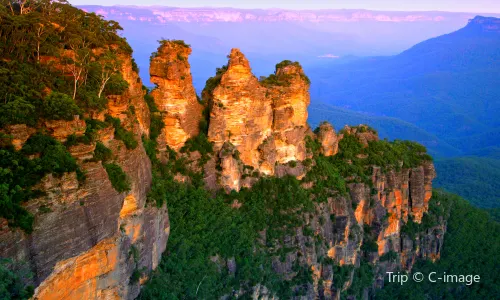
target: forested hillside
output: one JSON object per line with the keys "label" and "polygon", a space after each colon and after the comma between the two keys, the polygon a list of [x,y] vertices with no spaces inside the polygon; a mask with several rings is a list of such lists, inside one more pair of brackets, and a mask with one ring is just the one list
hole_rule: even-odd
{"label": "forested hillside", "polygon": [[[22,1],[0,6],[0,99],[0,125],[3,130],[13,126],[26,125],[31,128],[40,127],[42,123],[48,120],[61,121],[73,121],[75,116],[83,119],[89,116],[90,111],[103,111],[106,107],[108,100],[107,96],[121,94],[127,89],[128,84],[123,78],[119,69],[122,62],[118,55],[131,54],[132,50],[123,38],[119,37],[116,32],[122,28],[116,22],[103,20],[95,14],[87,14],[61,1],[36,1],[32,3]],[[77,165],[75,160],[68,152],[67,148],[78,143],[90,143],[100,122],[89,120],[95,123],[94,128],[89,127],[85,135],[80,137],[75,136],[64,145],[42,130],[28,139],[22,149],[17,149],[10,144],[8,131],[2,130],[1,166],[4,171],[0,176],[2,183],[1,193],[3,200],[0,205],[0,217],[6,218],[11,225],[20,227],[30,232],[32,228],[33,219],[20,204],[37,195],[37,191],[32,189],[45,175],[51,173],[61,175],[66,172],[77,171],[80,180],[84,180],[84,175]],[[27,156],[41,153],[37,159],[29,160]]]}
{"label": "forested hillside", "polygon": [[500,222],[491,220],[487,213],[480,209],[474,207],[465,200],[457,196],[441,191],[435,193],[434,199],[438,199],[443,207],[450,207],[444,246],[440,260],[435,263],[421,262],[415,266],[412,272],[420,272],[426,275],[433,271],[440,275],[444,274],[465,275],[471,274],[480,276],[480,283],[474,283],[470,285],[438,282],[433,283],[426,280],[419,283],[410,280],[404,285],[386,282],[386,287],[376,294],[376,299],[410,299],[414,300],[427,299],[497,299],[500,294],[500,275],[498,271],[500,259]]}

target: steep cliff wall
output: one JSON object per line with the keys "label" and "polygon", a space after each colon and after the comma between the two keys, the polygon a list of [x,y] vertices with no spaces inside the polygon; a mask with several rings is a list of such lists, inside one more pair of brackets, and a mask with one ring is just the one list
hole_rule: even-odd
{"label": "steep cliff wall", "polygon": [[[204,98],[210,105],[210,112],[208,136],[209,140],[214,143],[214,151],[219,151],[224,143],[228,142],[235,146],[239,154],[242,164],[250,167],[266,175],[274,175],[276,171],[276,164],[285,164],[291,161],[301,161],[306,158],[305,137],[309,129],[307,122],[307,107],[310,103],[309,88],[309,82],[300,65],[289,61],[285,61],[277,65],[275,73],[264,79],[258,80],[251,72],[250,64],[243,54],[237,49],[232,49],[227,67],[222,68],[210,84],[215,85],[205,89]],[[237,183],[236,190],[246,183]]]}
{"label": "steep cliff wall", "polygon": [[[386,271],[403,270],[411,270],[414,263],[420,259],[429,259],[433,261],[439,258],[446,229],[444,219],[430,226],[424,231],[418,232],[411,236],[403,227],[409,222],[421,223],[423,215],[428,212],[432,188],[432,181],[436,175],[432,162],[424,161],[412,168],[390,169],[373,166],[372,173],[367,182],[347,183],[348,191],[347,195],[332,195],[325,200],[314,204],[314,211],[303,216],[305,222],[303,226],[295,229],[295,234],[284,237],[281,247],[289,250],[285,257],[280,256],[274,257],[272,269],[277,273],[290,278],[297,276],[296,269],[297,264],[312,270],[312,283],[306,286],[300,284],[295,288],[309,299],[319,298],[326,299],[340,299],[341,293],[348,291],[353,283],[361,264],[371,264],[374,278],[381,278],[366,290],[383,286],[383,280]],[[321,153],[331,156],[339,150],[338,141],[347,136],[354,136],[360,144],[369,147],[367,140],[377,141],[379,137],[366,126],[344,128],[338,139],[330,124],[324,122],[317,131],[318,146]],[[315,178],[306,176],[302,181],[302,186],[306,189],[313,189],[322,183]],[[266,291],[265,295],[270,298],[273,294]],[[313,168],[308,172],[315,172]]]}
{"label": "steep cliff wall", "polygon": [[[151,184],[151,164],[140,142],[134,149],[129,149],[116,137],[115,130],[110,123],[105,128],[99,129],[95,141],[73,145],[69,149],[86,175],[84,183],[79,181],[75,172],[64,174],[61,178],[48,174],[37,186],[45,195],[28,201],[26,207],[35,217],[33,232],[29,235],[20,230],[8,227],[6,221],[1,220],[0,241],[0,256],[28,262],[33,274],[32,284],[38,286],[35,293],[35,299],[134,299],[139,293],[139,283],[144,281],[140,272],[155,269],[166,246],[169,230],[169,221],[166,207],[160,208],[146,206],[146,196]],[[109,95],[107,109],[100,112],[88,112],[95,118],[104,120],[104,114],[120,119],[122,128],[132,133],[135,140],[140,141],[141,135],[149,133],[149,110],[143,98],[142,84],[137,73],[133,69],[130,54],[120,54],[120,72],[129,85],[121,95]],[[123,169],[130,183],[130,191],[119,193],[113,187],[106,170],[101,162],[92,160],[97,141],[110,149],[113,155],[113,161]],[[46,121],[42,123],[48,134],[61,141],[66,141],[71,134],[81,138],[89,125],[85,121],[75,117],[74,121]],[[13,135],[17,149],[37,130],[26,126],[11,126],[7,131]],[[130,107],[135,107],[132,114]]]}
{"label": "steep cliff wall", "polygon": [[[267,90],[261,86],[257,78],[252,74],[248,60],[238,49],[233,49],[230,54],[227,71],[223,74],[219,85],[214,89],[211,101],[210,124],[208,135],[210,141],[214,143],[214,151],[220,150],[225,142],[233,144],[240,153],[240,157],[243,163],[258,169],[261,167],[261,158],[258,148],[266,139],[272,135],[272,125],[273,119],[272,100],[266,97]],[[267,174],[272,174],[272,166],[267,166],[262,168]]]}
{"label": "steep cliff wall", "polygon": [[163,151],[167,145],[174,150],[179,150],[190,137],[196,136],[199,132],[199,123],[201,119],[202,107],[200,103],[198,103],[196,93],[192,83],[192,78],[188,58],[191,53],[191,48],[187,45],[180,41],[163,41],[158,49],[157,53],[154,53],[151,59],[150,72],[151,80],[157,87],[153,90],[151,94],[157,106],[161,113],[165,126],[159,139],[160,148]]}

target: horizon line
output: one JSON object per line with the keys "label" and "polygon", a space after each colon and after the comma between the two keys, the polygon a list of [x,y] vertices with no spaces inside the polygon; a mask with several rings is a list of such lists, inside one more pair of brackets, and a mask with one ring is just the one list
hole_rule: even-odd
{"label": "horizon line", "polygon": [[199,6],[185,7],[162,5],[127,5],[117,4],[113,5],[93,4],[81,4],[72,6],[79,7],[86,6],[109,7],[124,7],[147,8],[152,8],[157,7],[161,8],[184,9],[223,9],[246,10],[255,10],[270,11],[274,10],[289,11],[359,11],[382,12],[405,13],[439,13],[462,14],[470,14],[499,15],[500,17],[500,12],[479,12],[457,11],[433,10],[410,10],[406,11],[402,10],[381,10],[361,8],[329,8],[307,9],[285,8],[244,8],[220,6]]}

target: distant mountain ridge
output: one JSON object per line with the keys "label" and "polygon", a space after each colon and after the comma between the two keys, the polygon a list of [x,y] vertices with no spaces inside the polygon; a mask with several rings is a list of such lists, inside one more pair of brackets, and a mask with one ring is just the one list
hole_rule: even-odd
{"label": "distant mountain ridge", "polygon": [[353,123],[366,121],[377,128],[383,128],[382,136],[393,138],[406,138],[412,134],[414,139],[426,145],[437,159],[436,166],[439,175],[437,185],[460,195],[480,207],[500,207],[497,183],[500,179],[500,175],[495,168],[500,162],[500,19],[477,16],[469,21],[466,26],[454,32],[424,41],[395,56],[363,58],[344,64],[327,63],[308,71],[312,80],[312,99],[337,106],[319,110],[313,108],[309,117],[311,121],[322,118]]}
{"label": "distant mountain ridge", "polygon": [[242,22],[246,21],[255,22],[274,22],[289,21],[312,22],[359,22],[366,21],[389,22],[442,22],[452,17],[456,17],[468,19],[475,15],[472,13],[459,13],[432,11],[428,12],[382,11],[374,11],[357,9],[301,10],[273,9],[249,9],[227,8],[212,8],[208,7],[194,8],[183,8],[163,6],[115,6],[109,7],[89,5],[81,5],[81,9],[95,12],[104,16],[119,19],[124,18],[130,20],[137,20],[146,22],[150,22],[154,21],[162,23],[169,22]]}
{"label": "distant mountain ridge", "polygon": [[499,18],[476,17],[469,22],[467,26],[455,32],[422,42],[396,56],[367,58],[340,65],[324,65],[313,70],[308,70],[314,83],[312,96],[315,100],[356,111],[361,111],[381,116],[395,117],[414,124],[444,140],[460,147],[455,139],[465,139],[469,136],[475,136],[499,127],[500,95],[500,49]]}

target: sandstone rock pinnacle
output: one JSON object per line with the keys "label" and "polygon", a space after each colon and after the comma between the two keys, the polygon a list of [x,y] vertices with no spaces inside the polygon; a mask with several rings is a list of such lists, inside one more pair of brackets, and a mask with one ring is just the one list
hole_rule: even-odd
{"label": "sandstone rock pinnacle", "polygon": [[190,137],[196,136],[199,132],[199,123],[202,116],[202,106],[197,100],[196,93],[192,83],[192,79],[188,57],[191,53],[191,48],[180,41],[162,41],[157,53],[152,56],[150,69],[151,81],[158,86],[151,93],[162,115],[165,126],[159,139],[159,144],[171,147],[175,150],[179,150]]}

